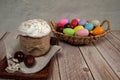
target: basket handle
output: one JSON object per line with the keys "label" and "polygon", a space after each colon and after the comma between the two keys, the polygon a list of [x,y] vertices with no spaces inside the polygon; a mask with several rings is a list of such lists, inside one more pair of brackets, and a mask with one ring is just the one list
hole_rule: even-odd
{"label": "basket handle", "polygon": [[55,28],[55,23],[51,20],[50,19],[49,23],[52,30],[53,31],[55,31],[54,26]]}
{"label": "basket handle", "polygon": [[106,22],[108,26],[107,27],[107,31],[110,31],[111,28],[109,20],[104,20],[101,24],[100,26],[103,26]]}

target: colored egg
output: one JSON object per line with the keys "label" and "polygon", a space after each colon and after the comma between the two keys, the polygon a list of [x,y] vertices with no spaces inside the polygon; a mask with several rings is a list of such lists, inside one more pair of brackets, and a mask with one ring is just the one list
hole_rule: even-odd
{"label": "colored egg", "polygon": [[64,28],[73,28],[73,26],[69,23],[68,23],[64,25]]}
{"label": "colored egg", "polygon": [[63,32],[64,27],[57,27],[56,31],[61,32]]}
{"label": "colored egg", "polygon": [[91,23],[89,23],[85,25],[85,28],[89,30],[92,30],[94,27],[95,26]]}
{"label": "colored egg", "polygon": [[104,33],[104,31],[103,27],[98,27],[94,28],[94,30],[92,32],[93,35],[99,35],[103,33]]}
{"label": "colored egg", "polygon": [[64,27],[64,24],[61,23],[57,23],[57,27]]}
{"label": "colored egg", "polygon": [[63,33],[68,35],[73,36],[75,33],[75,31],[71,28],[64,28]]}
{"label": "colored egg", "polygon": [[78,25],[78,20],[77,19],[73,19],[71,23],[71,25],[75,27],[76,26]]}
{"label": "colored egg", "polygon": [[57,23],[60,23],[64,25],[68,23],[69,22],[68,19],[62,19]]}
{"label": "colored egg", "polygon": [[94,20],[90,21],[94,26],[100,26],[100,21],[98,20]]}
{"label": "colored egg", "polygon": [[79,25],[83,25],[87,24],[87,21],[85,19],[81,19],[79,22]]}
{"label": "colored egg", "polygon": [[85,28],[82,26],[76,26],[74,29],[75,33],[76,32],[79,30]]}
{"label": "colored egg", "polygon": [[77,31],[76,36],[84,37],[89,35],[89,31],[86,29],[81,29]]}

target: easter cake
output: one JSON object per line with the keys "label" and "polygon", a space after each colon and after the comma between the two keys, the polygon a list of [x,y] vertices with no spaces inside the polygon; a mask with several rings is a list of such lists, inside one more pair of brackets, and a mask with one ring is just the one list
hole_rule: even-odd
{"label": "easter cake", "polygon": [[[80,19],[76,18],[71,20],[65,19],[64,18],[55,23],[52,21],[50,21],[50,26],[51,24],[52,31],[57,38],[61,40],[69,43],[75,45],[88,44],[90,43],[98,40],[102,37],[107,33],[110,32],[110,22],[108,20],[104,20],[102,23],[98,20],[90,20]],[[104,24],[107,23],[107,29],[104,28]]]}
{"label": "easter cake", "polygon": [[49,25],[48,26],[47,22],[41,19],[32,19],[34,20],[29,20],[24,22],[20,25],[18,30],[20,31],[20,42],[23,50],[27,55],[30,54],[34,56],[40,56],[44,55],[49,51],[50,47],[50,33],[51,29]]}

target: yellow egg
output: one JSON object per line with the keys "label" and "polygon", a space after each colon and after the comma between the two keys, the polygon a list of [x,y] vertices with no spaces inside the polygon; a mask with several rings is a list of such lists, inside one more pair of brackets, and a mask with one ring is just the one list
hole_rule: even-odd
{"label": "yellow egg", "polygon": [[82,26],[76,26],[74,29],[75,33],[76,32],[79,30],[85,28]]}

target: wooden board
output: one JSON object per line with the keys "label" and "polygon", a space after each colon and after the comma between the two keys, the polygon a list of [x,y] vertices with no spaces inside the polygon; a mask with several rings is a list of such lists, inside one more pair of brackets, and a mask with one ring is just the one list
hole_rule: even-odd
{"label": "wooden board", "polygon": [[106,36],[105,37],[110,43],[111,44],[117,49],[120,51],[120,40],[115,36],[111,33],[110,33]]}
{"label": "wooden board", "polygon": [[6,34],[6,32],[0,32],[0,41]]}
{"label": "wooden board", "polygon": [[58,62],[60,74],[60,79],[63,80],[93,80],[91,73],[82,56],[80,50],[79,52],[79,48],[77,46],[73,46],[62,42],[59,44],[62,46],[63,50],[57,55],[58,59]]}
{"label": "wooden board", "polygon": [[104,41],[104,43],[100,43],[98,46],[96,42],[95,44],[96,48],[100,51],[101,54],[107,62],[117,75],[120,79],[120,61],[119,63],[120,59],[120,41],[111,34],[110,34],[105,37],[107,38],[103,38],[107,40],[105,40],[102,39],[101,41],[103,42]]}
{"label": "wooden board", "polygon": [[114,36],[120,40],[120,30],[116,30],[111,32]]}
{"label": "wooden board", "polygon": [[56,55],[54,57],[54,62],[53,69],[52,73],[48,79],[49,80],[61,80],[60,77],[59,67],[58,63],[58,59]]}
{"label": "wooden board", "polygon": [[[60,47],[61,45],[63,49],[55,56],[54,57],[54,64],[52,64],[53,66],[53,70],[48,79],[49,80],[120,80],[120,30],[116,30],[118,31],[112,31],[100,40],[91,44],[87,45],[79,46],[73,46],[63,42],[60,42]],[[15,38],[17,37],[17,32],[14,32],[10,34],[6,34],[6,36],[2,37],[4,40],[6,37],[7,36],[9,40],[10,37],[11,39],[11,36]],[[0,68],[1,73],[3,69]],[[2,34],[4,33],[0,34],[0,35],[4,35]],[[4,61],[3,63],[5,63]]]}
{"label": "wooden board", "polygon": [[[88,65],[95,80],[120,80],[118,78],[107,63],[106,62],[102,56],[101,55],[99,51],[95,48],[93,44],[90,44],[86,46],[81,46],[79,47]],[[102,43],[96,42],[96,45],[104,44],[104,41],[100,42]],[[104,55],[104,52],[103,53]]]}
{"label": "wooden board", "polygon": [[[9,73],[5,71],[5,67],[7,66],[6,63],[6,59],[4,59],[4,60],[0,62],[0,63],[2,66],[0,68],[0,78],[7,79],[12,79],[23,80],[21,79],[26,80],[35,80],[33,79],[38,80],[47,80],[51,72],[53,63],[53,60],[50,61],[50,62],[44,69],[39,72],[32,74],[16,73]],[[3,67],[3,65],[4,65],[4,66]],[[1,71],[1,69],[2,69],[2,70]]]}
{"label": "wooden board", "polygon": [[[7,68],[7,62],[5,58],[4,60],[0,61],[0,78],[9,79],[15,79],[20,80],[18,79],[23,80],[21,79],[26,80],[34,80],[32,79],[37,80],[37,79],[40,80],[47,80],[47,79],[51,73],[52,72],[53,60],[53,58],[49,63],[44,69],[39,72],[32,74],[17,73],[9,73],[5,71],[6,66]],[[18,34],[16,33],[18,32],[14,33],[16,32],[12,33],[8,33],[6,37],[5,36],[4,40],[8,39],[9,40],[11,38],[15,38],[15,40]]]}

